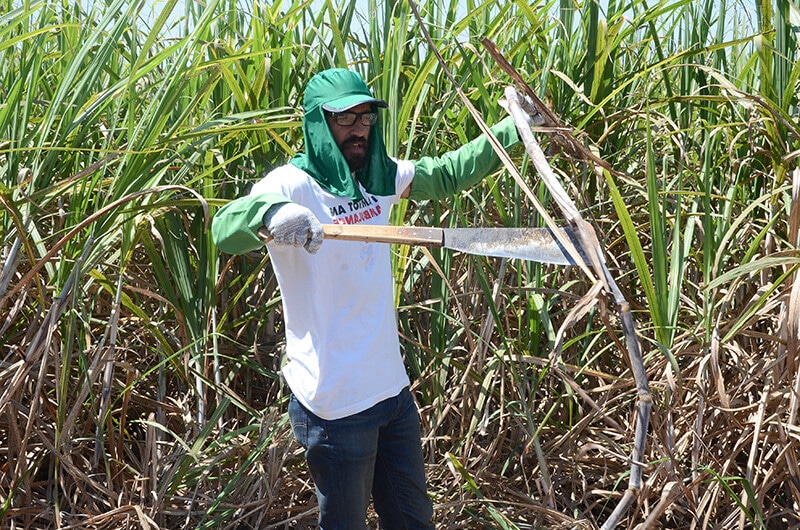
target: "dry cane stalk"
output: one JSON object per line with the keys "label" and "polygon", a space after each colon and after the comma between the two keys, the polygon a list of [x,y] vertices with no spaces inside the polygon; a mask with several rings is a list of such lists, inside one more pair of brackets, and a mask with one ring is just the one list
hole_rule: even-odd
{"label": "dry cane stalk", "polygon": [[[536,96],[521,77],[488,39],[484,39],[483,44],[498,63],[512,78],[526,96],[526,100],[522,99],[512,86],[505,91],[509,109],[525,146],[537,170],[578,238],[583,253],[591,261],[587,265],[569,240],[561,241],[569,253],[591,281],[601,281],[605,290],[612,296],[616,305],[626,341],[628,355],[638,392],[637,414],[629,486],[619,503],[600,530],[609,530],[617,525],[629,506],[641,489],[643,464],[652,400],[633,318],[628,304],[606,266],[602,250],[593,228],[585,221],[555,176],[532,133],[528,113],[520,106],[533,107],[544,119],[545,124],[574,155],[589,160],[604,170],[615,173],[606,162],[595,156],[582,146]],[[491,132],[478,112],[456,82],[429,34],[413,0],[408,0],[410,7],[429,46],[466,107],[490,142],[502,162],[549,227],[555,228],[555,222],[531,191],[505,151]],[[600,279],[595,280],[595,273]]]}
{"label": "dry cane stalk", "polygon": [[589,258],[589,264],[603,283],[606,292],[612,296],[617,307],[626,342],[627,350],[639,397],[629,486],[619,504],[601,528],[605,530],[615,527],[641,488],[643,463],[649,419],[652,401],[634,321],[628,304],[607,268],[602,250],[593,229],[580,215],[578,211],[555,176],[528,125],[527,113],[522,109],[519,95],[513,87],[508,87],[505,92],[510,112],[514,119],[526,149],[534,165],[577,236],[584,255]]}

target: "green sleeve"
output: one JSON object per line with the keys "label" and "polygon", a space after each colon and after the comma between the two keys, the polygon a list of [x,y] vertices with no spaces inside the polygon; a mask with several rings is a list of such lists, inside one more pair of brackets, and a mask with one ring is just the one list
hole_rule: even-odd
{"label": "green sleeve", "polygon": [[263,225],[263,216],[271,206],[292,201],[279,193],[263,193],[263,194],[243,196],[230,202],[217,211],[212,220],[212,238],[219,249],[223,252],[231,254],[243,254],[257,249],[263,246],[264,242],[258,237],[258,231]]}
{"label": "green sleeve", "polygon": [[[409,198],[413,200],[442,200],[477,184],[499,167],[501,162],[485,134],[455,150],[438,157],[424,157],[414,162],[415,170]],[[513,118],[509,116],[490,128],[493,133],[504,147],[508,149],[520,141]]]}

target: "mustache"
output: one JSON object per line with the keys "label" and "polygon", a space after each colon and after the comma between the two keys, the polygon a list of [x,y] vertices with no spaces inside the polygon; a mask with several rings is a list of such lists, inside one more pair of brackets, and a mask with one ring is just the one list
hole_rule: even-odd
{"label": "mustache", "polygon": [[342,145],[345,145],[357,143],[366,143],[368,142],[368,138],[363,136],[356,135],[352,135],[348,137],[342,142]]}

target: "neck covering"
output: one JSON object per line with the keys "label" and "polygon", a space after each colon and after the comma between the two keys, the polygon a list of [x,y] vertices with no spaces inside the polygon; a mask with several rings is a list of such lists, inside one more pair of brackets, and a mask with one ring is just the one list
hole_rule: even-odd
{"label": "neck covering", "polygon": [[[349,167],[330,130],[323,110],[341,112],[363,103],[370,103],[375,106],[388,107],[384,101],[375,99],[364,81],[358,73],[343,69],[329,69],[316,74],[306,86],[303,105],[305,113],[303,123],[305,151],[294,156],[290,163],[310,174],[323,188],[336,195],[358,200],[363,198]],[[396,163],[388,157],[381,130],[380,115],[377,123],[371,127],[367,162],[364,168],[355,174],[355,178],[371,194],[385,196],[395,194]]]}

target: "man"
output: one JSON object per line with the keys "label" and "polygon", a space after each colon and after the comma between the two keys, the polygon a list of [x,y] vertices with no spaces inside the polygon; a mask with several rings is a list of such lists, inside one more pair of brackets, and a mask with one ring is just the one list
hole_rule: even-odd
{"label": "man", "polygon": [[[322,223],[388,224],[390,209],[402,197],[441,200],[475,184],[499,167],[499,160],[484,136],[439,158],[426,157],[414,162],[388,158],[381,133],[379,110],[389,105],[374,97],[360,75],[345,69],[328,69],[310,79],[304,95],[304,151],[256,183],[248,196],[233,201],[218,211],[211,226],[214,239],[222,252],[245,253],[263,245],[256,232],[265,225],[274,238],[267,246],[283,298],[288,363],[282,373],[291,391],[289,414],[294,434],[306,451],[306,460],[315,484],[320,509],[319,524],[322,530],[364,530],[370,495],[384,529],[432,529],[433,507],[426,488],[418,411],[409,390],[409,382],[400,353],[391,274],[389,245],[339,241],[323,242]],[[519,141],[513,121],[508,118],[491,129],[507,149]]]}

